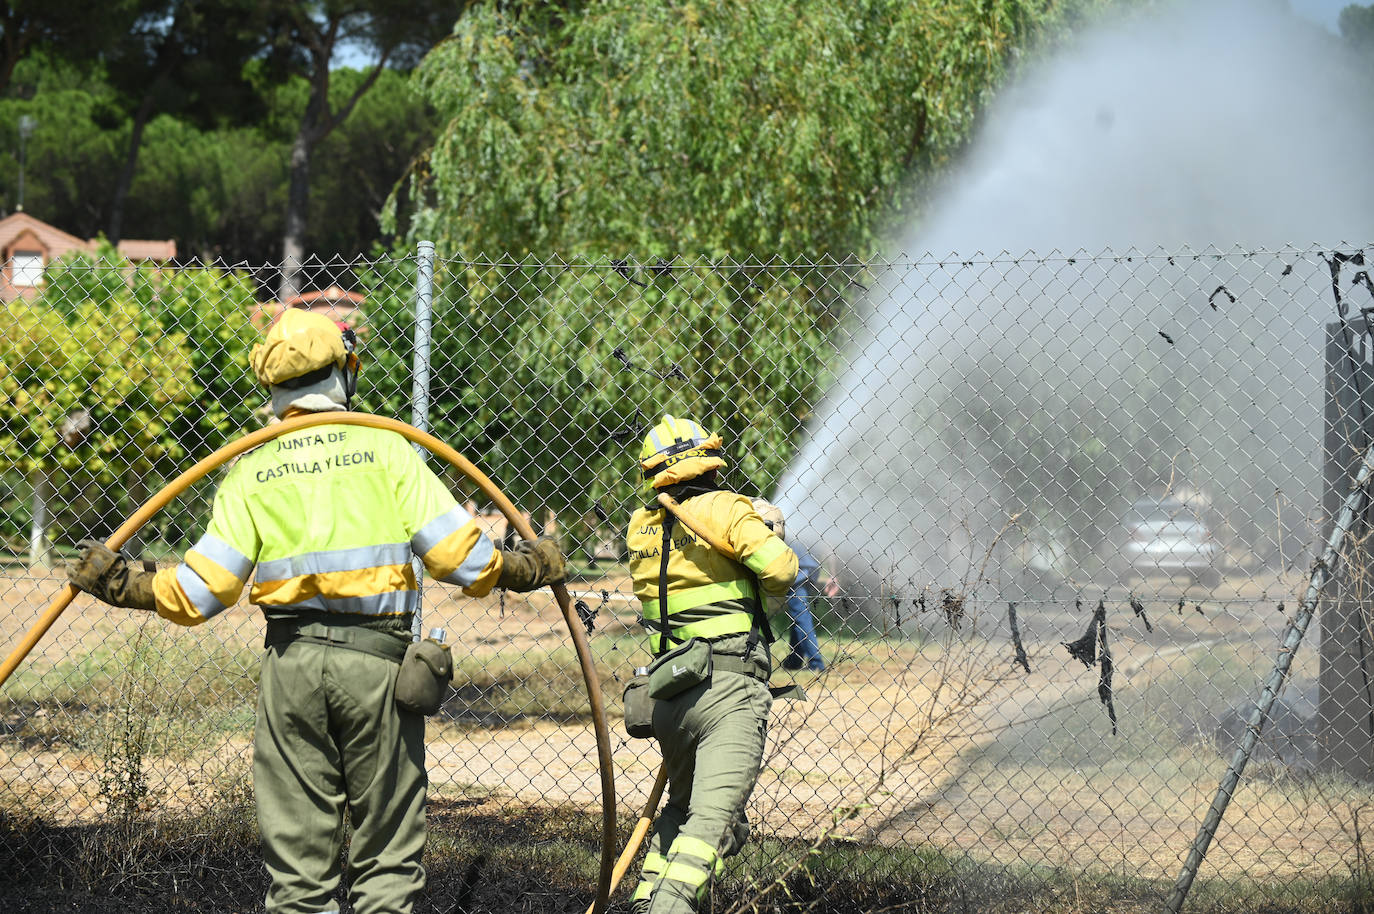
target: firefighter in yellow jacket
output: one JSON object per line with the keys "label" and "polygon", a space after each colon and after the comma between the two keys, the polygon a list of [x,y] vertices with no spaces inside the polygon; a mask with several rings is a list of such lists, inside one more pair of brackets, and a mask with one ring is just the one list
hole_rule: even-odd
{"label": "firefighter in yellow jacket", "polygon": [[[747,497],[724,488],[718,478],[723,441],[691,420],[666,416],[645,438],[639,464],[652,491],[668,491],[695,520],[711,530],[736,553],[732,558],[716,551],[653,502],[635,512],[626,531],[631,573],[656,661],[650,676],[654,734],[660,743],[669,777],[668,801],[658,819],[632,901],[634,914],[690,914],[698,909],[723,858],[740,851],[748,835],[744,809],[759,774],[771,705],[768,612],[777,609],[798,572],[798,558]],[[699,682],[674,693],[678,673],[691,682],[693,668],[707,675]]]}
{"label": "firefighter in yellow jacket", "polygon": [[[497,549],[402,436],[375,428],[325,424],[282,436],[246,454],[231,469],[216,493],[208,529],[179,565],[155,573],[137,568],[99,543],[87,542],[68,575],[74,585],[111,604],[153,611],[179,625],[197,625],[233,606],[256,566],[250,597],[267,618],[254,744],[254,782],[265,863],[271,878],[265,906],[271,914],[336,912],[346,809],[353,832],[348,854],[353,910],[361,914],[408,914],[423,887],[425,828],[424,716],[395,704],[398,665],[408,645],[418,595],[410,556],[418,554],[430,575],[480,597],[496,586],[525,592],[563,578],[564,560],[548,539],[505,551]],[[354,335],[321,315],[290,309],[252,352],[252,367],[279,417],[347,408],[358,376]]]}

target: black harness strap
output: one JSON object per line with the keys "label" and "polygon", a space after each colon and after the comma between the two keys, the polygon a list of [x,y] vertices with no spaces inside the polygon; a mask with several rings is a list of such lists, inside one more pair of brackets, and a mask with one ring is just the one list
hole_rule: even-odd
{"label": "black harness strap", "polygon": [[763,608],[763,602],[761,582],[757,574],[751,571],[751,579],[754,586],[754,595],[751,608],[752,624],[746,647],[746,657],[752,652],[759,642],[761,636],[771,655],[771,646],[774,640],[773,632]]}
{"label": "black harness strap", "polygon": [[664,508],[663,533],[658,589],[659,601],[659,623],[660,631],[659,646],[656,657],[666,653],[670,632],[668,618],[667,575],[672,528],[676,518],[672,512]]}

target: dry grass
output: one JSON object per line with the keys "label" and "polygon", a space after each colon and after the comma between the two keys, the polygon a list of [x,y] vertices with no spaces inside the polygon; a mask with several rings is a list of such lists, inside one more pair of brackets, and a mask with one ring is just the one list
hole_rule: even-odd
{"label": "dry grass", "polygon": [[[1148,638],[1120,617],[1113,621],[1121,734],[1112,738],[1095,694],[1096,675],[1069,661],[1056,631],[1024,616],[1033,675],[1012,668],[1010,646],[978,624],[976,607],[958,638],[939,625],[895,631],[890,639],[826,637],[832,670],[819,678],[798,673],[812,701],[776,705],[768,758],[750,812],[763,841],[729,871],[736,898],[772,885],[759,904],[815,910],[872,910],[897,903],[886,889],[926,899],[911,910],[1014,910],[1012,899],[1040,897],[1049,911],[1132,910],[1167,890],[1230,753],[1192,723],[1220,698],[1245,693],[1271,663],[1270,646],[1252,618],[1214,608],[1179,616],[1161,599],[1149,604],[1157,634]],[[206,796],[247,776],[260,621],[255,611],[239,606],[211,625],[179,630],[148,616],[75,605],[4,691],[0,745],[0,807],[11,822],[38,817],[46,826],[85,829],[86,840],[139,849],[134,835],[113,835],[113,824],[176,820],[196,835]],[[581,678],[559,612],[546,600],[438,600],[452,592],[434,587],[425,623],[446,625],[459,648],[460,692],[428,729],[431,781],[436,807],[517,824],[557,807],[595,832],[600,782]],[[1373,798],[1356,785],[1298,779],[1281,768],[1258,766],[1242,785],[1195,892],[1218,910],[1246,910],[1236,899],[1269,898],[1282,910],[1336,910],[1359,880],[1350,878]],[[618,714],[620,679],[645,657],[629,602],[600,599],[625,585],[613,577],[584,586],[586,601],[599,611],[592,643],[608,708]],[[622,817],[639,812],[657,766],[655,744],[625,739],[613,720],[613,751]],[[522,863],[480,851],[505,866],[573,884],[594,870],[594,846],[551,840]],[[40,587],[22,578],[0,594],[12,611],[0,617],[0,631],[14,636],[43,600]],[[476,849],[435,845],[458,892]],[[1282,907],[1282,895],[1297,883],[1307,887],[1306,907]],[[1315,651],[1299,656],[1299,665],[1315,663]]]}

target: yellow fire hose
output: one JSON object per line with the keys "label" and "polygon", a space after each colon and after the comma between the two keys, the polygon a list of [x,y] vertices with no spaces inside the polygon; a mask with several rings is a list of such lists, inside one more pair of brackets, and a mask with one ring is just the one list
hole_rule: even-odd
{"label": "yellow fire hose", "polygon": [[[614,892],[628,869],[648,833],[667,782],[666,764],[661,764],[644,809],[614,867],[609,891]],[[738,560],[737,554],[711,530],[694,517],[670,494],[661,491],[657,493],[657,501],[680,522],[714,549],[727,557]],[[597,914],[593,907],[588,908],[586,914]]]}
{"label": "yellow fire hose", "polygon": [[[438,439],[398,420],[374,415],[345,412],[327,412],[293,418],[249,434],[217,450],[174,479],[130,516],[106,541],[106,546],[117,551],[146,523],[190,485],[238,455],[285,434],[318,425],[337,424],[366,426],[396,432],[451,464],[476,484],[526,540],[535,536],[528,522],[496,485],[460,453]],[[587,689],[596,737],[601,777],[603,816],[601,865],[596,897],[588,911],[595,914],[604,910],[612,888],[615,834],[615,809],[613,771],[608,730],[597,676],[587,641],[564,583],[551,586],[571,635]],[[78,589],[67,583],[34,626],[0,666],[0,687],[77,595]]]}
{"label": "yellow fire hose", "polygon": [[670,494],[661,491],[656,494],[658,502],[696,535],[705,541],[714,549],[732,560],[739,561],[739,556],[727,543],[692,515]]}
{"label": "yellow fire hose", "polygon": [[[610,892],[614,892],[627,871],[649,831],[657,808],[667,783],[667,772],[666,765],[661,765],[641,816],[634,827],[624,849],[615,863],[609,888]],[[585,914],[596,914],[590,905]]]}

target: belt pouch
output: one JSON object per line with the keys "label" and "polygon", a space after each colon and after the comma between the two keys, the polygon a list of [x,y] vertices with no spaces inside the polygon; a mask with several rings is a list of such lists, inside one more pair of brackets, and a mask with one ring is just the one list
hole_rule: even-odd
{"label": "belt pouch", "polygon": [[633,738],[649,738],[653,736],[652,720],[654,701],[648,694],[649,682],[649,675],[636,675],[627,682],[623,694],[624,723],[627,734]]}
{"label": "belt pouch", "polygon": [[406,649],[397,677],[395,691],[395,703],[403,710],[428,716],[437,713],[446,698],[453,673],[453,666],[450,647],[427,638],[410,644]]}
{"label": "belt pouch", "polygon": [[670,698],[709,679],[712,672],[712,651],[710,643],[694,637],[681,646],[660,656],[649,667],[648,697],[658,700]]}

